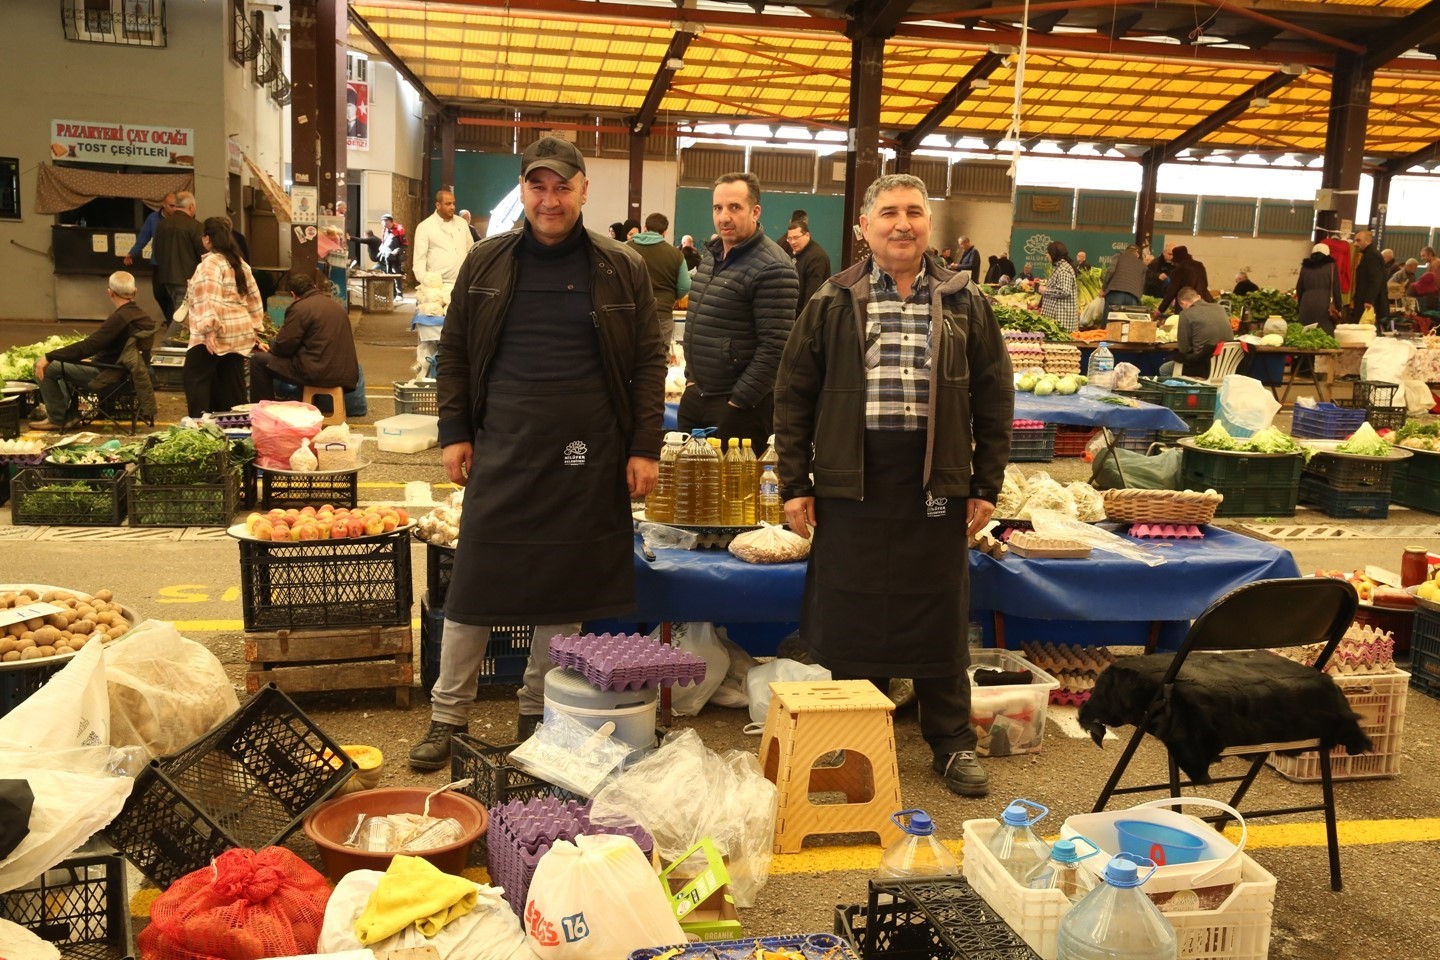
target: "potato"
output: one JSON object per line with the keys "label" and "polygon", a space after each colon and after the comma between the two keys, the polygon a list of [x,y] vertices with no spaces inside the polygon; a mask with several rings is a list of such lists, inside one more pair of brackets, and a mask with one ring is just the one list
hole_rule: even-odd
{"label": "potato", "polygon": [[42,617],[36,617],[25,621],[26,629],[33,631],[38,629],[45,624]]}
{"label": "potato", "polygon": [[128,627],[120,625],[116,625],[111,627],[107,632],[107,636],[112,640],[124,635],[128,631]]}
{"label": "potato", "polygon": [[0,655],[10,652],[16,648],[17,640],[8,636],[0,638]]}
{"label": "potato", "polygon": [[70,646],[59,646],[55,648],[56,655],[73,654],[75,651]]}
{"label": "potato", "polygon": [[34,632],[34,638],[38,643],[45,644],[54,644],[60,635],[60,631],[56,627],[47,625]]}
{"label": "potato", "polygon": [[71,633],[86,635],[90,634],[95,630],[95,625],[92,621],[85,619],[71,625]]}
{"label": "potato", "polygon": [[97,613],[95,618],[97,623],[109,626],[113,624],[117,618],[116,614],[109,610],[105,610]]}
{"label": "potato", "polygon": [[34,588],[25,588],[18,592],[18,596],[27,598],[27,601],[36,601],[40,599],[40,595]]}
{"label": "potato", "polygon": [[62,643],[70,641],[73,635],[69,630],[61,630],[59,633],[58,641]]}
{"label": "potato", "polygon": [[96,599],[108,602],[113,599],[113,594],[111,590],[107,589],[102,589],[95,592],[94,596]]}
{"label": "potato", "polygon": [[31,640],[16,640],[14,649],[21,651],[34,648],[38,646],[33,639]]}
{"label": "potato", "polygon": [[54,646],[44,645],[35,648],[39,650],[42,657],[49,657],[55,655],[56,649]]}
{"label": "potato", "polygon": [[74,636],[62,641],[62,645],[66,643],[73,649],[78,650],[83,648],[86,643],[90,640],[90,637],[81,635],[82,636]]}
{"label": "potato", "polygon": [[27,632],[29,632],[24,623],[18,623],[7,626],[6,631],[10,636],[18,638]]}
{"label": "potato", "polygon": [[42,656],[39,648],[33,646],[20,651],[20,659],[24,660],[37,659]]}
{"label": "potato", "polygon": [[16,595],[12,592],[6,592],[0,595],[0,609],[8,609],[11,603],[14,599]]}
{"label": "potato", "polygon": [[34,632],[30,631],[27,631],[21,635],[20,639],[36,639]]}
{"label": "potato", "polygon": [[89,603],[79,605],[76,609],[76,612],[81,619],[89,619],[93,621],[94,616],[97,611]]}
{"label": "potato", "polygon": [[20,660],[22,656],[21,652],[16,650],[12,650],[0,655],[0,662],[12,662]]}
{"label": "potato", "polygon": [[48,615],[45,619],[46,624],[61,629],[65,628],[68,623],[68,617],[62,613]]}

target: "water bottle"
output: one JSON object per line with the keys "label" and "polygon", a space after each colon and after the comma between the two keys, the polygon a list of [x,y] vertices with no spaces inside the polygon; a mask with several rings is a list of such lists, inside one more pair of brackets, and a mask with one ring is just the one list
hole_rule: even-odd
{"label": "water bottle", "polygon": [[950,852],[934,835],[934,823],[925,811],[914,809],[892,814],[891,819],[905,834],[903,838],[887,848],[882,855],[878,876],[882,878],[910,878],[960,875],[959,866]]}
{"label": "water bottle", "polygon": [[[1057,960],[1178,960],[1177,939],[1172,925],[1139,887],[1155,872],[1153,860],[1120,853],[1107,864],[1100,884],[1062,916],[1058,932]],[[1143,865],[1151,868],[1142,877],[1139,868]]]}
{"label": "water bottle", "polygon": [[773,465],[766,465],[760,483],[756,515],[758,521],[773,524],[781,524],[784,520],[784,508],[778,478]]}
{"label": "water bottle", "polygon": [[[1033,877],[1031,886],[1037,889],[1058,889],[1073,903],[1082,899],[1096,886],[1096,880],[1089,869],[1081,865],[1082,861],[1095,855],[1100,851],[1095,844],[1084,837],[1077,837],[1057,840],[1051,849],[1050,861]],[[1085,844],[1091,849],[1083,855],[1077,848],[1077,842]]]}
{"label": "water bottle", "polygon": [[1101,343],[1091,356],[1089,364],[1089,381],[1092,385],[1108,390],[1113,386],[1114,376],[1114,359],[1106,341]]}
{"label": "water bottle", "polygon": [[[988,841],[987,846],[1007,872],[1023,885],[1028,885],[1034,875],[1046,865],[1050,858],[1050,848],[1032,829],[1033,825],[1049,813],[1048,807],[1018,797],[1003,811],[1000,828]],[[1031,809],[1040,811],[1034,816],[1030,817]]]}

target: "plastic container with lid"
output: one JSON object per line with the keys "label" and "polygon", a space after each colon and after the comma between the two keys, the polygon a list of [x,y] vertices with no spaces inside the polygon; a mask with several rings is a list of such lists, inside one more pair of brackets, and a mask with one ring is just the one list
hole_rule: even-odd
{"label": "plastic container with lid", "polygon": [[657,482],[646,498],[645,516],[647,520],[666,523],[676,522],[676,466],[679,455],[686,438],[680,431],[666,432],[657,467]]}
{"label": "plastic container with lid", "polygon": [[934,822],[924,810],[913,809],[896,812],[890,819],[906,834],[903,838],[887,848],[882,855],[878,876],[882,878],[914,878],[958,875],[960,871],[958,863],[950,852],[934,834]]}
{"label": "plastic container with lid", "polygon": [[[1153,862],[1127,854],[1119,854],[1109,861],[1102,877],[1102,882],[1062,917],[1058,933],[1057,960],[1176,960],[1178,953],[1177,937],[1171,923],[1139,888],[1155,869]],[[1142,875],[1139,869],[1143,866],[1150,870]]]}
{"label": "plastic container with lid", "polygon": [[1090,384],[1108,390],[1113,384],[1114,358],[1107,341],[1103,341],[1097,348],[1091,356],[1088,367]]}
{"label": "plastic container with lid", "polygon": [[438,417],[416,414],[402,414],[376,421],[374,425],[379,450],[386,452],[413,453],[422,451],[438,444]]}
{"label": "plastic container with lid", "polygon": [[607,721],[615,723],[613,737],[638,749],[655,747],[655,729],[658,694],[656,688],[615,691],[597,689],[579,672],[557,666],[546,674],[544,685],[544,714],[547,721],[556,712],[565,714],[584,726],[598,731]]}

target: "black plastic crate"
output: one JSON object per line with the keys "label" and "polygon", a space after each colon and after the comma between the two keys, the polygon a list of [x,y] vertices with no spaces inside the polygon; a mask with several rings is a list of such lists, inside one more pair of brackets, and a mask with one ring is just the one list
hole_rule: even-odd
{"label": "black plastic crate", "polygon": [[[519,684],[523,679],[533,635],[533,627],[524,625],[491,627],[491,636],[477,681],[477,689],[500,684]],[[427,697],[439,676],[444,624],[444,610],[437,606],[430,606],[428,591],[421,599],[421,687]]]}
{"label": "black plastic crate", "polygon": [[436,381],[431,380],[417,383],[393,382],[394,405],[396,414],[412,414],[438,416],[438,397]]}
{"label": "black plastic crate", "polygon": [[93,526],[120,526],[126,519],[126,477],[122,474],[107,478],[87,478],[59,472],[50,467],[22,469],[11,481],[12,509],[12,524],[19,525]]}
{"label": "black plastic crate", "polygon": [[1405,425],[1407,418],[1407,410],[1403,407],[1383,407],[1374,406],[1366,408],[1366,418],[1375,431],[1386,430],[1398,430]]}
{"label": "black plastic crate", "polygon": [[52,657],[17,662],[0,671],[0,717],[6,715],[38,690],[51,678],[68,664],[70,658],[59,659]]}
{"label": "black plastic crate", "polygon": [[865,908],[842,906],[836,908],[836,933],[851,940],[863,960],[935,960],[964,957],[968,960],[1040,960],[1039,956],[982,898],[963,877],[939,877],[926,879],[869,881],[869,899]]}
{"label": "black plastic crate", "polygon": [[1388,488],[1381,490],[1372,488],[1370,492],[1336,489],[1322,479],[1307,475],[1300,478],[1299,501],[1319,508],[1328,516],[1336,518],[1387,519],[1391,495]]}
{"label": "black plastic crate", "polygon": [[1395,403],[1395,396],[1399,389],[1398,384],[1381,381],[1361,380],[1352,382],[1351,405],[1358,407],[1393,407]]}
{"label": "black plastic crate", "polygon": [[1411,639],[1411,653],[1412,657],[1417,653],[1424,653],[1440,659],[1440,613],[1420,606],[1415,613]]}
{"label": "black plastic crate", "polygon": [[132,475],[127,493],[129,524],[134,527],[150,527],[229,526],[237,513],[237,485],[233,478],[218,484],[156,485],[141,483],[136,475]]}
{"label": "black plastic crate", "polygon": [[525,801],[535,797],[550,796],[571,799],[574,795],[548,782],[532,776],[509,762],[509,755],[520,743],[496,745],[465,734],[452,737],[451,762],[451,781],[470,779],[470,785],[457,790],[473,798],[489,809],[513,800]]}
{"label": "black plastic crate", "polygon": [[152,760],[141,772],[120,814],[103,831],[103,835],[140,871],[163,888],[235,846],[256,849],[284,842],[311,809],[340,789],[357,768],[351,759],[275,685],[270,684],[210,733],[176,753]]}
{"label": "black plastic crate", "polygon": [[82,850],[74,853],[31,882],[0,896],[0,917],[20,925],[60,949],[63,957],[84,960],[107,960],[129,956],[131,946],[131,928],[124,859],[112,850]]}
{"label": "black plastic crate", "polygon": [[1041,427],[1012,427],[1010,462],[1050,462],[1054,457],[1056,427],[1052,423]]}
{"label": "black plastic crate", "polygon": [[1409,465],[1409,461],[1401,461],[1397,466],[1391,488],[1391,500],[1393,504],[1405,506],[1434,514],[1440,514],[1440,482],[1417,474]]}
{"label": "black plastic crate", "polygon": [[11,439],[18,438],[21,432],[21,405],[19,396],[11,396],[0,399],[0,439]]}
{"label": "black plastic crate", "polygon": [[358,469],[341,472],[322,472],[302,473],[280,472],[257,468],[259,508],[263,510],[299,508],[329,504],[336,507],[355,508],[358,504]]}
{"label": "black plastic crate", "polygon": [[1176,413],[1186,425],[1189,434],[1194,435],[1206,432],[1214,424],[1214,416],[1213,411],[1190,412],[1186,411],[1171,411]]}
{"label": "black plastic crate", "polygon": [[1123,430],[1113,433],[1113,440],[1116,447],[1140,453],[1148,453],[1152,444],[1162,441],[1161,431],[1129,430]]}
{"label": "black plastic crate", "polygon": [[1333,490],[1372,493],[1389,492],[1394,474],[1395,460],[1381,460],[1361,459],[1316,452],[1304,466],[1301,478],[1310,477],[1322,480]]}
{"label": "black plastic crate", "polygon": [[137,468],[140,481],[147,484],[160,485],[217,484],[227,481],[230,475],[229,445],[201,460],[182,463],[157,463],[149,461],[149,451],[160,439],[153,437],[147,440],[137,459]]}
{"label": "black plastic crate", "polygon": [[413,593],[409,531],[398,532],[365,538],[321,541],[273,542],[239,539],[242,610],[245,630],[410,624]]}
{"label": "black plastic crate", "polygon": [[427,599],[438,608],[443,608],[452,577],[455,558],[455,548],[426,543]]}
{"label": "black plastic crate", "polygon": [[1409,685],[1430,697],[1440,700],[1440,656],[1412,649],[1410,657],[1410,674]]}

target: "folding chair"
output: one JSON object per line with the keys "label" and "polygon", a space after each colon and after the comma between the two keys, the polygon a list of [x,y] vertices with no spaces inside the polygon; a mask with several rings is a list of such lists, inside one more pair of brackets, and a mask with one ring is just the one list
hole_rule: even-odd
{"label": "folding chair", "polygon": [[[1104,810],[1113,795],[1167,790],[1171,796],[1180,797],[1182,787],[1197,785],[1193,779],[1182,780],[1175,752],[1167,742],[1168,782],[1120,787],[1121,779],[1147,732],[1159,740],[1158,730],[1175,721],[1173,709],[1182,697],[1194,701],[1193,692],[1203,686],[1200,663],[1181,679],[1180,675],[1192,653],[1252,651],[1320,643],[1324,644],[1314,666],[1321,673],[1354,617],[1359,597],[1348,583],[1323,577],[1256,581],[1217,599],[1193,624],[1179,650],[1175,653],[1146,706],[1140,698],[1125,706],[1143,714],[1094,806],[1094,813]],[[1247,758],[1250,762],[1246,773],[1209,779],[1209,783],[1237,783],[1229,805],[1237,810],[1271,751],[1318,750],[1323,803],[1242,812],[1248,819],[1316,811],[1324,812],[1332,890],[1342,889],[1330,753],[1340,735],[1333,726],[1317,736],[1314,729],[1304,730],[1307,736],[1282,742],[1225,744],[1218,756]],[[1124,696],[1109,696],[1115,690],[1103,691],[1099,682],[1090,702],[1098,713],[1118,704]],[[1276,656],[1276,672],[1295,672],[1295,665]],[[1222,829],[1228,817],[1221,815],[1203,818]],[[1289,713],[1277,717],[1277,723],[1302,723]],[[1339,740],[1353,751],[1353,736],[1367,740],[1356,726],[1351,740]],[[1094,729],[1096,722],[1083,711],[1081,719]],[[1326,697],[1332,692],[1326,684],[1314,684]],[[1343,703],[1343,695],[1336,686],[1332,693]],[[1103,696],[1110,704],[1101,706],[1096,697]],[[1309,682],[1308,669],[1297,673]]]}
{"label": "folding chair", "polygon": [[87,359],[76,364],[100,371],[88,384],[71,384],[71,403],[66,422],[74,422],[78,428],[91,428],[100,420],[118,428],[123,427],[128,419],[128,433],[136,434],[139,418],[139,402],[128,370],[123,365],[101,363]]}

